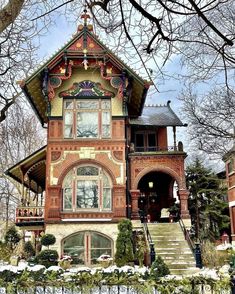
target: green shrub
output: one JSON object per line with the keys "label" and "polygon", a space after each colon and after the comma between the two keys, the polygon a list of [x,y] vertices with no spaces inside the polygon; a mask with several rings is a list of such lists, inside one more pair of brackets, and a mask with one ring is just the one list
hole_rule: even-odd
{"label": "green shrub", "polygon": [[15,226],[13,226],[7,230],[4,239],[5,237],[5,243],[8,245],[12,252],[14,250],[21,239],[20,235],[17,231]]}
{"label": "green shrub", "polygon": [[0,260],[7,261],[9,262],[11,254],[12,253],[10,248],[7,245],[7,244],[1,242],[0,247]]}
{"label": "green shrub", "polygon": [[48,268],[48,267],[59,264],[58,263],[58,256],[59,258],[57,251],[55,250],[45,249],[47,250],[43,250],[37,255],[37,259],[38,263],[43,265]]}
{"label": "green shrub", "polygon": [[213,268],[215,267],[222,266],[229,263],[231,253],[229,250],[217,251],[214,243],[213,243],[208,240],[207,240],[203,242],[201,248],[202,258],[202,262],[205,267]]}
{"label": "green shrub", "polygon": [[27,241],[24,245],[24,251],[27,258],[31,257],[35,255],[35,250],[33,246],[31,241]]}
{"label": "green shrub", "polygon": [[49,246],[55,244],[56,240],[55,236],[52,234],[46,234],[42,236],[41,239],[41,243],[43,246],[47,246],[49,249]]}
{"label": "green shrub", "polygon": [[133,262],[134,258],[133,248],[132,231],[132,224],[130,220],[126,219],[119,221],[118,227],[119,231],[117,238],[116,247],[115,261],[117,266],[120,267],[126,265],[130,262]]}
{"label": "green shrub", "polygon": [[161,277],[163,277],[170,274],[170,271],[168,267],[164,261],[160,256],[157,256],[155,261],[153,263],[150,270],[150,276],[155,280]]}

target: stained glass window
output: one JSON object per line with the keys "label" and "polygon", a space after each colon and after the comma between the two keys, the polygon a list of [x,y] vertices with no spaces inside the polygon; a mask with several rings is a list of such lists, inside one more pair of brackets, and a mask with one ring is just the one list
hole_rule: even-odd
{"label": "stained glass window", "polygon": [[77,168],[77,175],[98,175],[99,173],[99,169],[97,167],[91,166],[84,166]]}

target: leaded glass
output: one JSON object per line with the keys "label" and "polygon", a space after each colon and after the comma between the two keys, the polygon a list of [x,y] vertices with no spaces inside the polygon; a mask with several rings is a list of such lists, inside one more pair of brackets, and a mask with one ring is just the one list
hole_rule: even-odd
{"label": "leaded glass", "polygon": [[65,101],[64,106],[65,104],[65,109],[73,109],[73,101]]}
{"label": "leaded glass", "polygon": [[103,188],[103,209],[107,210],[111,210],[111,189],[109,188]]}
{"label": "leaded glass", "polygon": [[111,105],[110,100],[102,100],[101,105],[102,105],[101,108],[104,109],[110,109],[110,103]]}
{"label": "leaded glass", "polygon": [[94,180],[82,180],[84,181],[78,180],[77,183],[77,208],[98,208],[98,181]]}
{"label": "leaded glass", "polygon": [[89,110],[94,109],[94,110],[99,108],[99,102],[97,101],[78,101],[77,104],[77,108],[80,109],[87,109]]}
{"label": "leaded glass", "polygon": [[64,188],[63,198],[64,200],[64,209],[72,209],[72,188]]}
{"label": "leaded glass", "polygon": [[94,176],[99,174],[99,172],[98,168],[91,166],[82,166],[84,167],[79,167],[77,170],[77,175],[82,175],[80,176],[84,175],[89,176]]}
{"label": "leaded glass", "polygon": [[110,183],[109,179],[106,174],[103,174],[103,186],[106,187],[110,187]]}
{"label": "leaded glass", "polygon": [[110,112],[103,111],[102,114],[102,137],[106,137],[104,138],[110,137]]}
{"label": "leaded glass", "polygon": [[98,112],[79,112],[77,115],[77,137],[90,138],[98,137]]}
{"label": "leaded glass", "polygon": [[64,126],[64,134],[65,138],[71,138],[73,134],[72,130],[73,128],[73,113],[71,111],[67,111],[66,113],[65,111]]}

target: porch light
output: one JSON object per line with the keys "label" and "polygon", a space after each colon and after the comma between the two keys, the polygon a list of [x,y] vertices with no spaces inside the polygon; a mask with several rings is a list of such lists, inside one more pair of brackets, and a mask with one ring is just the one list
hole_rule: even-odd
{"label": "porch light", "polygon": [[149,188],[153,188],[153,182],[149,182],[148,184]]}

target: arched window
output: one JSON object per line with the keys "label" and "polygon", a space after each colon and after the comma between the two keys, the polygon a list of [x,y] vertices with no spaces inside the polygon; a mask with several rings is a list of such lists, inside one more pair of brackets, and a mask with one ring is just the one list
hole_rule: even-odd
{"label": "arched window", "polygon": [[72,169],[66,176],[63,182],[63,210],[91,210],[106,211],[112,209],[111,196],[111,182],[109,177],[102,168],[95,166],[90,165],[88,166],[80,166]]}
{"label": "arched window", "polygon": [[90,231],[86,231],[84,232],[80,232],[65,239],[62,245],[63,250],[62,255],[69,255],[73,259],[72,263],[75,264],[91,265],[97,263],[97,258],[104,254],[112,256],[113,254],[112,241],[107,237],[99,233]]}

